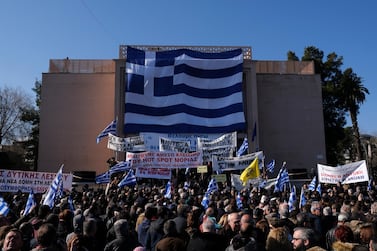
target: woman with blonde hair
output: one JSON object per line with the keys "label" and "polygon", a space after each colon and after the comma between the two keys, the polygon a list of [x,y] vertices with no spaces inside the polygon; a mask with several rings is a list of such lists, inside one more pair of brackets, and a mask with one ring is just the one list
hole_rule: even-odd
{"label": "woman with blonde hair", "polygon": [[289,233],[288,232],[287,228],[283,227],[276,227],[278,228],[273,228],[269,231],[266,242],[266,251],[273,251],[277,250],[282,251],[291,251],[292,247],[291,243],[288,238]]}

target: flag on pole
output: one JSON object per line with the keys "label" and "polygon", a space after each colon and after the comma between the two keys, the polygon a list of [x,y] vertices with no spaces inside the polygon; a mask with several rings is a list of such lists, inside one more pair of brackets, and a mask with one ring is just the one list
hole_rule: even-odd
{"label": "flag on pole", "polygon": [[131,161],[122,161],[120,162],[119,162],[115,165],[111,167],[109,171],[110,175],[110,176],[115,173],[122,172],[123,172],[130,169],[131,167]]}
{"label": "flag on pole", "polygon": [[316,187],[316,177],[315,175],[308,186],[308,189],[311,191],[315,191]]}
{"label": "flag on pole", "polygon": [[23,214],[23,216],[24,216],[29,214],[31,209],[32,209],[32,207],[36,205],[36,202],[35,202],[33,190],[31,190],[28,197],[25,207]]}
{"label": "flag on pole", "polygon": [[273,173],[274,172],[275,164],[275,160],[272,160],[267,164],[266,169],[268,172]]}
{"label": "flag on pole", "polygon": [[239,191],[236,198],[237,207],[239,210],[243,208],[243,205]]}
{"label": "flag on pole", "polygon": [[303,187],[301,187],[300,200],[299,206],[301,209],[301,207],[306,205],[306,199]]}
{"label": "flag on pole", "polygon": [[322,194],[321,189],[321,185],[319,182],[316,188],[316,190],[319,194],[320,196]]}
{"label": "flag on pole", "polygon": [[243,108],[242,81],[243,75],[243,53],[241,49],[216,53],[207,53],[185,49],[162,51],[144,51],[127,46],[126,72],[127,76],[127,83],[125,92],[125,100],[124,133],[148,132],[169,133],[220,133],[237,131],[245,129],[245,118]]}
{"label": "flag on pole", "polygon": [[99,143],[102,138],[107,137],[109,133],[114,134],[112,135],[116,135],[117,129],[116,131],[117,125],[117,124],[116,120],[114,120],[107,126],[106,127],[101,133],[100,132],[96,139],[97,144]]}
{"label": "flag on pole", "polygon": [[189,181],[185,181],[184,184],[183,188],[185,191],[189,190],[190,186],[190,182]]}
{"label": "flag on pole", "polygon": [[209,199],[209,194],[210,193],[206,192],[203,197],[201,204],[205,209],[207,209],[209,205],[210,200]]}
{"label": "flag on pole", "polygon": [[108,171],[104,173],[97,176],[96,176],[95,180],[96,184],[105,184],[110,182],[110,172]]}
{"label": "flag on pole", "polygon": [[260,175],[260,173],[258,161],[258,157],[256,157],[246,169],[242,172],[240,176],[240,180],[242,181],[244,186],[246,185],[247,181],[254,178],[258,178]]}
{"label": "flag on pole", "polygon": [[134,170],[130,169],[126,176],[119,182],[118,187],[121,188],[125,186],[132,186],[136,185],[137,181],[136,180],[136,176],[135,176],[133,171]]}
{"label": "flag on pole", "polygon": [[248,152],[248,142],[247,138],[244,138],[244,140],[242,144],[238,150],[236,154],[238,158],[239,157],[243,155]]}
{"label": "flag on pole", "polygon": [[10,210],[9,205],[8,207],[7,201],[6,203],[2,197],[0,197],[0,215],[5,216],[7,216]]}
{"label": "flag on pole", "polygon": [[172,196],[171,191],[171,183],[169,180],[166,185],[165,190],[164,198],[171,199],[171,194]]}
{"label": "flag on pole", "polygon": [[47,205],[51,208],[53,207],[55,203],[55,199],[57,198],[57,194],[59,187],[60,182],[62,181],[63,176],[62,172],[63,168],[64,165],[62,165],[56,175],[56,176],[52,182],[42,203],[43,205]]}
{"label": "flag on pole", "polygon": [[367,191],[371,191],[372,189],[372,179],[373,178],[369,179],[367,189]]}
{"label": "flag on pole", "polygon": [[218,186],[216,180],[213,178],[212,178],[209,183],[208,185],[207,192],[209,195],[212,192],[218,191]]}
{"label": "flag on pole", "polygon": [[285,184],[290,182],[289,177],[289,175],[287,169],[285,168],[286,162],[283,162],[283,164],[279,172],[275,183],[275,187],[274,192],[279,192],[283,191],[284,187]]}
{"label": "flag on pole", "polygon": [[291,187],[291,191],[289,197],[288,204],[289,208],[289,212],[293,211],[295,208],[294,203],[295,205],[296,199],[296,188],[294,185]]}

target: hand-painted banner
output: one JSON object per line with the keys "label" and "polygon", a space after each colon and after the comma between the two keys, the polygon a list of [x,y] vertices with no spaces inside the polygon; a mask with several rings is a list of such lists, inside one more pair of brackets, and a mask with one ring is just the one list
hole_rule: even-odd
{"label": "hand-painted banner", "polygon": [[145,147],[145,151],[159,151],[159,138],[163,137],[169,139],[179,141],[190,141],[190,151],[197,151],[197,138],[200,138],[215,139],[222,135],[223,134],[208,134],[204,133],[200,134],[178,133],[157,133],[145,132],[141,132],[140,135],[144,140]]}
{"label": "hand-painted banner", "polygon": [[259,163],[259,168],[263,167],[263,151],[253,153],[249,154],[238,157],[223,157],[213,156],[212,161],[212,167],[214,171],[221,171],[219,172],[225,171],[238,170],[242,170],[248,167],[253,160],[257,157],[258,157]]}
{"label": "hand-painted banner", "polygon": [[151,152],[133,153],[127,152],[126,157],[126,161],[131,161],[131,167],[134,168],[146,167],[159,168],[191,168],[196,167],[202,164],[202,154],[199,152],[186,153],[172,152]]}
{"label": "hand-painted banner", "polygon": [[159,142],[159,150],[162,151],[182,152],[188,153],[189,151],[190,153],[190,141],[182,141],[167,139],[169,138],[160,137]]}
{"label": "hand-painted banner", "polygon": [[[42,172],[38,172],[15,170],[8,170],[0,169],[0,192],[15,192],[19,191],[26,192],[30,192],[32,188],[34,193],[44,193],[48,189],[55,177],[57,173]],[[63,188],[67,190],[72,190],[72,174],[63,173]]]}
{"label": "hand-painted banner", "polygon": [[109,133],[108,136],[108,141],[107,148],[116,151],[124,152],[131,151],[145,151],[145,149],[143,137],[139,136],[137,136],[125,138],[118,137]]}
{"label": "hand-painted banner", "polygon": [[143,178],[166,179],[169,180],[171,179],[171,168],[148,168],[140,167],[136,169],[136,177]]}
{"label": "hand-painted banner", "polygon": [[237,133],[235,132],[231,132],[233,133],[228,133],[221,136],[217,138],[212,140],[207,138],[200,138],[200,137],[196,140],[198,141],[197,146],[198,150],[209,148],[221,147],[228,146],[236,147],[237,145]]}
{"label": "hand-painted banner", "polygon": [[318,172],[318,179],[320,183],[338,184],[336,183],[346,184],[362,182],[369,181],[369,177],[367,168],[365,160],[355,162],[335,167],[323,165],[321,164],[317,164]]}

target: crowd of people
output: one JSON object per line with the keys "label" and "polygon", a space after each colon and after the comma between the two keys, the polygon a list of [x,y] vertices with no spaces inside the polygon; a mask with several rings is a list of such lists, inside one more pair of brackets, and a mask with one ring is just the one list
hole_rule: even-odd
{"label": "crowd of people", "polygon": [[[65,193],[52,208],[38,203],[27,216],[23,214],[28,193],[3,194],[11,209],[7,216],[0,216],[0,244],[3,251],[85,251],[108,251],[112,250],[137,251],[234,251],[243,250],[248,251],[333,250],[337,251],[358,250],[377,250],[377,235],[375,230],[377,222],[377,194],[374,186],[368,190],[366,184],[360,183],[343,185],[339,184],[322,184],[322,193],[308,189],[308,184],[303,185],[305,204],[301,205],[298,199],[289,207],[288,200],[290,191],[274,192],[274,187],[264,188],[249,186],[237,191],[227,182],[218,182],[218,189],[208,195],[209,203],[203,206],[202,202],[210,177],[205,176],[185,177],[186,185],[176,179],[172,181],[172,190],[169,197],[165,195],[165,185],[153,184],[147,180],[140,180],[136,186],[119,188],[116,183],[120,180],[114,177],[106,189],[100,186],[92,188],[85,186]],[[68,194],[73,201],[74,209],[68,204]]]}

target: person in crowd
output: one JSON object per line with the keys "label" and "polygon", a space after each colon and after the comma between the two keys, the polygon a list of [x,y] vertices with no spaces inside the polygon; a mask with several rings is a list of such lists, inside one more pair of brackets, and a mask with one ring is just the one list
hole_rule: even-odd
{"label": "person in crowd", "polygon": [[67,247],[58,245],[57,241],[57,237],[56,228],[53,224],[49,223],[44,223],[39,227],[37,235],[37,246],[31,250],[34,251],[63,251],[67,250]]}
{"label": "person in crowd", "polygon": [[212,219],[214,218],[207,218],[207,219],[203,221],[202,227],[202,231],[200,233],[199,231],[195,234],[193,236],[189,241],[187,247],[187,251],[224,251],[228,244],[227,243],[226,239],[221,235],[217,233],[216,232],[216,222]]}
{"label": "person in crowd", "polygon": [[149,251],[153,251],[155,250],[155,246],[159,240],[161,240],[164,235],[163,226],[165,222],[168,218],[168,209],[164,206],[158,206],[157,209],[157,219],[151,222],[149,229],[148,229],[145,242],[146,242],[145,248]]}
{"label": "person in crowd", "polygon": [[226,226],[221,229],[220,229],[219,233],[222,235],[223,235],[227,242],[228,243],[227,246],[229,245],[232,238],[239,232],[240,228],[240,216],[238,212],[233,212],[228,215],[228,222]]}
{"label": "person in crowd", "polygon": [[139,243],[134,239],[132,235],[130,235],[130,231],[129,226],[127,220],[123,219],[119,219],[113,225],[116,238],[110,242],[105,246],[104,251],[117,251],[115,250],[122,251],[131,251],[139,245]]}
{"label": "person in crowd", "polygon": [[179,234],[177,230],[176,224],[174,220],[168,220],[164,223],[163,232],[164,230],[164,235],[161,240],[158,241],[155,246],[155,251],[183,251],[186,249],[186,245],[185,241]]}
{"label": "person in crowd", "polygon": [[294,229],[294,231],[291,243],[294,251],[310,251],[317,250],[324,251],[326,250],[318,246],[319,242],[319,237],[316,232],[312,229],[310,228],[298,227]]}
{"label": "person in crowd", "polygon": [[292,245],[289,240],[288,237],[289,233],[287,228],[283,227],[278,227],[270,230],[266,240],[265,249],[267,251],[273,251],[277,250],[284,251],[291,251],[292,249]]}
{"label": "person in crowd", "polygon": [[327,250],[331,250],[332,248],[333,243],[336,241],[335,235],[335,231],[338,226],[345,225],[348,221],[348,215],[345,213],[340,213],[337,217],[337,225],[332,228],[331,229],[327,231],[326,236],[326,246]]}
{"label": "person in crowd", "polygon": [[151,206],[146,207],[144,214],[144,219],[139,225],[137,231],[138,239],[140,244],[144,247],[146,246],[146,238],[148,230],[152,221],[157,215],[157,208],[151,205]]}
{"label": "person in crowd", "polygon": [[7,233],[5,236],[5,238],[2,245],[2,251],[22,251],[23,242],[22,237],[22,232],[16,228],[11,228]]}
{"label": "person in crowd", "polygon": [[98,245],[98,242],[96,238],[97,227],[97,223],[95,219],[91,218],[86,218],[83,223],[83,227],[82,246],[91,251],[102,251]]}

